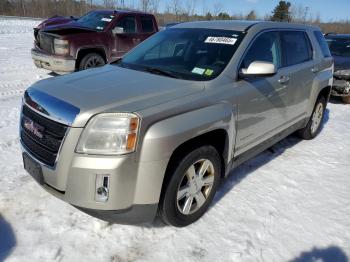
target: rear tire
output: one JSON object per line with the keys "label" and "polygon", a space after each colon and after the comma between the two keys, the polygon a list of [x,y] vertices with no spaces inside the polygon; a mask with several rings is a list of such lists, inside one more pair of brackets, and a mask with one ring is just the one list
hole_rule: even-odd
{"label": "rear tire", "polygon": [[104,59],[100,54],[96,53],[90,53],[86,55],[85,55],[80,62],[79,65],[78,69],[79,71],[88,69],[93,68],[100,67],[106,64],[105,60]]}
{"label": "rear tire", "polygon": [[324,117],[324,115],[327,103],[325,98],[322,96],[320,96],[317,101],[313,110],[313,112],[306,127],[298,131],[298,135],[302,138],[306,140],[310,140],[316,137],[320,131]]}
{"label": "rear tire", "polygon": [[164,222],[170,225],[178,227],[184,227],[194,222],[204,214],[212,201],[220,182],[221,174],[221,164],[220,157],[216,149],[211,146],[202,146],[185,155],[174,164],[174,170],[170,170],[168,180],[164,186],[159,207],[159,215]]}

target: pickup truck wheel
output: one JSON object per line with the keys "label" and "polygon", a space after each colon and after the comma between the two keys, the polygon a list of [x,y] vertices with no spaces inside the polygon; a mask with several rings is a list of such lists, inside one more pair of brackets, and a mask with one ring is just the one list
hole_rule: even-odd
{"label": "pickup truck wheel", "polygon": [[159,213],[163,221],[168,224],[178,227],[186,226],[192,223],[201,217],[207,210],[214,196],[219,185],[221,175],[221,163],[219,155],[216,149],[211,146],[203,146],[191,152],[183,157],[175,166],[176,168],[173,170],[168,183],[162,195],[159,209]]}
{"label": "pickup truck wheel", "polygon": [[79,71],[102,66],[106,63],[103,57],[100,55],[96,53],[90,53],[86,55],[85,55],[80,62],[79,67]]}
{"label": "pickup truck wheel", "polygon": [[317,101],[312,114],[306,127],[298,131],[299,136],[304,139],[308,140],[312,139],[317,136],[321,128],[322,122],[324,117],[324,113],[326,108],[326,104],[327,104],[325,99],[322,95]]}

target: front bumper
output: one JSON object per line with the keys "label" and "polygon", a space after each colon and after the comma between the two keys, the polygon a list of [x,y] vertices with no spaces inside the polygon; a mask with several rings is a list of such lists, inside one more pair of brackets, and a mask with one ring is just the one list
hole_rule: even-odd
{"label": "front bumper", "polygon": [[333,96],[350,96],[350,81],[338,79],[334,79],[331,94]]}
{"label": "front bumper", "polygon": [[76,60],[72,58],[65,58],[59,57],[52,55],[47,54],[35,48],[31,50],[32,59],[33,59],[35,65],[39,68],[43,68],[54,72],[61,73],[67,73],[74,72],[75,70]]}
{"label": "front bumper", "polygon": [[81,211],[87,214],[100,219],[111,223],[126,224],[130,225],[131,224],[139,224],[153,221],[156,215],[158,208],[158,204],[153,204],[149,205],[134,205],[127,209],[121,210],[100,210],[88,209],[76,206],[75,207]]}
{"label": "front bumper", "polygon": [[[136,162],[133,154],[118,156],[103,156],[85,155],[74,153],[75,146],[82,132],[82,128],[70,128],[61,147],[57,161],[54,167],[47,166],[36,159],[26,147],[22,143],[22,151],[28,154],[35,162],[39,163],[42,169],[43,178],[44,182],[41,186],[47,191],[58,198],[74,206],[80,210],[91,215],[107,221],[125,224],[132,224],[152,221],[156,215],[162,184],[167,162],[166,160],[146,162]],[[110,179],[109,188],[109,199],[105,202],[99,202],[95,200],[96,192],[96,185],[97,175],[108,175]]]}

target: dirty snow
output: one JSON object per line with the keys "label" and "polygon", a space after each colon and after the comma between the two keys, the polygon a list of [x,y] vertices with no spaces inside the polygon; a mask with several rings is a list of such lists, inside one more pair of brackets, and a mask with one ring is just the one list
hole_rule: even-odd
{"label": "dirty snow", "polygon": [[112,225],[89,216],[62,202],[44,191],[23,171],[17,131],[21,96],[26,88],[39,79],[49,77],[46,71],[34,68],[29,52],[32,45],[32,27],[38,21],[0,20],[0,201],[0,260],[13,261],[214,261],[334,261],[345,262],[350,255],[350,106],[336,103],[329,104],[324,127],[320,135],[314,141],[302,141],[295,137],[291,136],[242,166],[231,175],[223,184],[207,214],[196,223],[186,228],[179,229],[167,226],[158,221],[153,224],[138,226]]}

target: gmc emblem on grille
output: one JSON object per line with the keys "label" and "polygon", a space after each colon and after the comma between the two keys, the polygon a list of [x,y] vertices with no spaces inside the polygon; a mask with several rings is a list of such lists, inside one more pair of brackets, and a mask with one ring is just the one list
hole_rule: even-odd
{"label": "gmc emblem on grille", "polygon": [[44,128],[41,126],[37,124],[32,120],[26,117],[24,117],[24,120],[23,125],[25,129],[34,135],[41,139],[43,138],[43,134]]}

